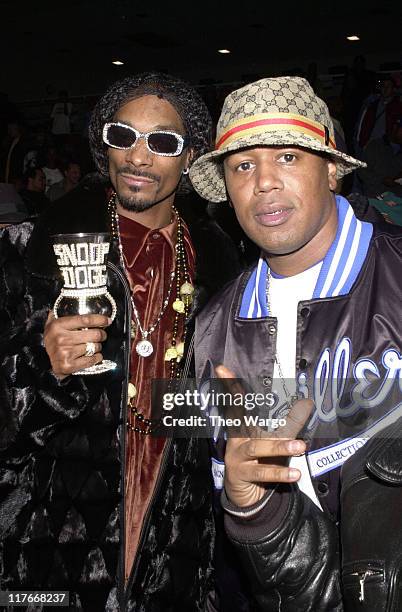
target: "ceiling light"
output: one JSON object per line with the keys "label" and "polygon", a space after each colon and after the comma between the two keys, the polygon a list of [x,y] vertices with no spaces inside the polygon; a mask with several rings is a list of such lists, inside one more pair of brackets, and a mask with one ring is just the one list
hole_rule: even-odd
{"label": "ceiling light", "polygon": [[113,64],[119,66],[124,65],[124,62],[123,62],[119,60],[116,60],[112,61]]}
{"label": "ceiling light", "polygon": [[347,36],[347,40],[352,41],[358,41],[360,40],[359,36],[355,35],[350,35],[352,36]]}
{"label": "ceiling light", "polygon": [[228,49],[220,49],[217,51],[221,54],[229,54],[232,52]]}

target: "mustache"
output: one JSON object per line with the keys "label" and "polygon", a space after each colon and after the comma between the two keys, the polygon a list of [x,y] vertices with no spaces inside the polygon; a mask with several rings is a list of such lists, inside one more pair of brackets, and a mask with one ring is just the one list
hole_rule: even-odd
{"label": "mustache", "polygon": [[131,167],[126,166],[121,168],[117,171],[117,174],[125,174],[130,176],[147,178],[153,180],[157,182],[160,182],[161,178],[159,175],[156,175],[145,171],[141,171],[134,169]]}
{"label": "mustache", "polygon": [[289,199],[282,195],[269,195],[265,197],[261,194],[260,200],[262,204],[266,205],[270,205],[278,203],[285,204],[289,204]]}
{"label": "mustache", "polygon": [[267,198],[261,197],[261,201],[257,202],[256,207],[259,211],[265,211],[263,210],[273,206],[277,206],[282,207],[286,209],[290,209],[294,208],[293,203],[289,201],[289,199],[285,197],[272,196]]}

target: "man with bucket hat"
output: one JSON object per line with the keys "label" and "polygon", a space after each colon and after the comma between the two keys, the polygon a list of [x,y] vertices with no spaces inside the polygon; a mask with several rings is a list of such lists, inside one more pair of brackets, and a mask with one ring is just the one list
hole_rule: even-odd
{"label": "man with bucket hat", "polygon": [[[213,202],[231,201],[242,229],[262,249],[259,261],[221,291],[198,316],[195,337],[196,376],[201,385],[213,377],[224,378],[229,389],[270,390],[275,401],[263,415],[278,418],[281,426],[248,429],[243,438],[230,436],[225,449],[224,436],[215,430],[213,468],[216,489],[220,490],[226,531],[233,544],[242,554],[252,591],[264,610],[401,610],[401,586],[398,577],[401,524],[399,509],[401,499],[400,386],[402,367],[399,269],[402,255],[402,233],[397,229],[358,221],[347,199],[335,194],[337,179],[365,164],[336,149],[332,124],[326,104],[316,96],[306,80],[298,77],[279,77],[259,80],[227,95],[218,124],[215,150],[200,157],[190,169],[190,179],[200,195]],[[383,525],[393,525],[392,533]]]}

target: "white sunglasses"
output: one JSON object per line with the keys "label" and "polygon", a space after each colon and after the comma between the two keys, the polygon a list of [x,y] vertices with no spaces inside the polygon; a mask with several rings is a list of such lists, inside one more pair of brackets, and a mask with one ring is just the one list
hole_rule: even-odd
{"label": "white sunglasses", "polygon": [[155,154],[163,156],[177,156],[181,154],[184,148],[188,146],[189,142],[188,137],[184,137],[172,131],[160,130],[162,131],[151,131],[146,133],[142,133],[130,126],[119,122],[109,122],[104,125],[103,132],[103,141],[109,146],[113,148],[125,150],[134,147],[139,139],[143,138],[149,151]]}

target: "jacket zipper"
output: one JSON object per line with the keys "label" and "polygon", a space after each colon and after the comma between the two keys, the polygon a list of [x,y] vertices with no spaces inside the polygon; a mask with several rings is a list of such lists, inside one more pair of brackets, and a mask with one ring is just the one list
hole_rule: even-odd
{"label": "jacket zipper", "polygon": [[130,325],[131,319],[131,294],[129,285],[125,276],[121,270],[112,262],[108,262],[108,266],[120,280],[123,286],[128,310],[126,337],[127,347],[124,357],[124,363],[125,379],[122,387],[121,400],[123,407],[123,411],[122,422],[120,426],[121,462],[122,460],[121,481],[122,501],[119,512],[120,517],[121,533],[120,560],[117,580],[118,602],[119,600],[121,610],[124,610],[123,604],[125,595],[125,533],[126,529],[125,524],[125,488],[126,466],[125,456],[126,450],[126,438],[127,404],[128,382],[131,348],[131,329]]}
{"label": "jacket zipper", "polygon": [[367,570],[362,570],[351,573],[350,576],[355,576],[358,578],[360,590],[359,595],[359,603],[363,603],[365,599],[365,583],[366,579],[372,576],[377,576],[384,577],[384,570],[366,569]]}

